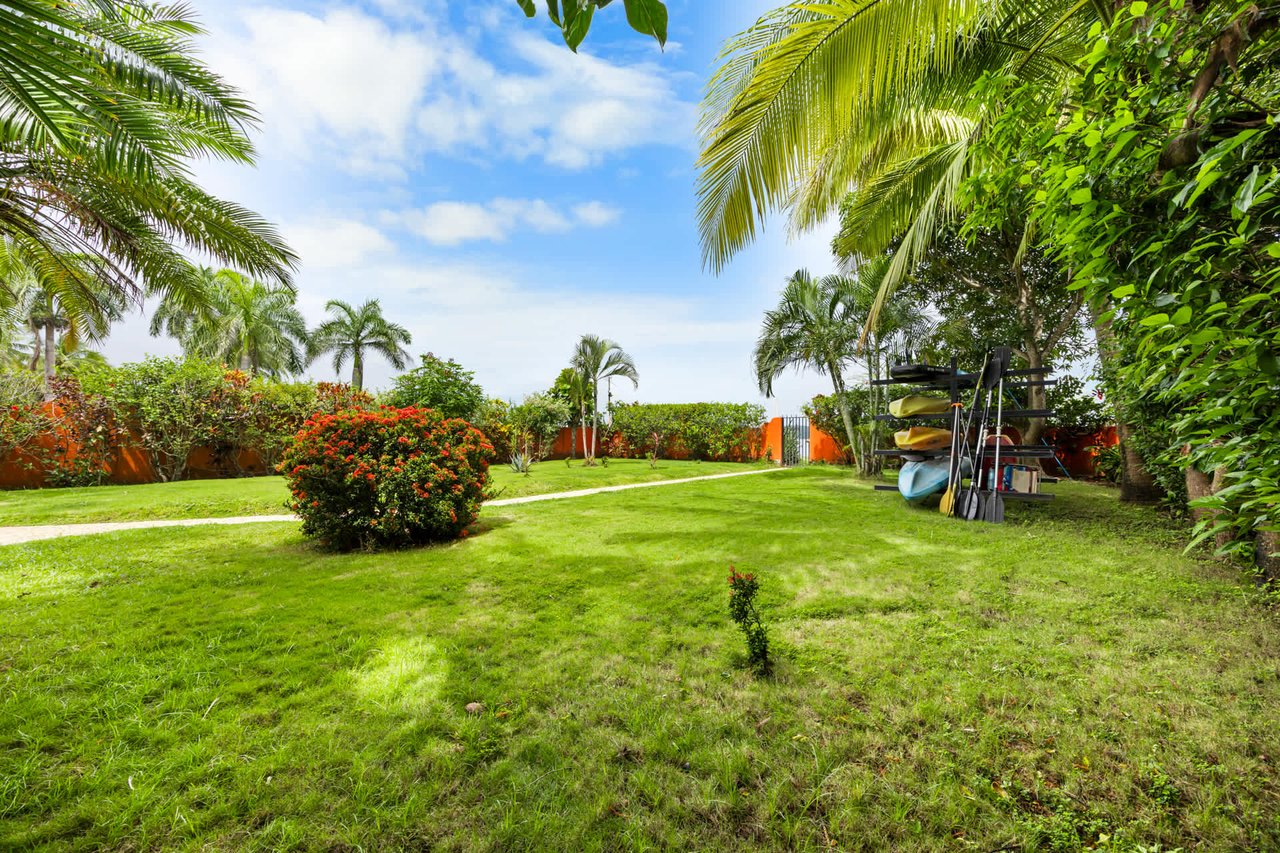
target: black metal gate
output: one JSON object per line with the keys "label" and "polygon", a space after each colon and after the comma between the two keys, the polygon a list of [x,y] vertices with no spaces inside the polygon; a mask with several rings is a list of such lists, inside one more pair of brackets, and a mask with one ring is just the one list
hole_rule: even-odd
{"label": "black metal gate", "polygon": [[808,417],[783,417],[782,422],[782,446],[781,459],[784,466],[807,464],[810,459],[810,423]]}

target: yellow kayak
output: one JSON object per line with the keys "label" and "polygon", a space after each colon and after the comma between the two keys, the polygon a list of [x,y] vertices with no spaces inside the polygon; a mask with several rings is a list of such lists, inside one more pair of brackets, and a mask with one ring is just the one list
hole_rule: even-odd
{"label": "yellow kayak", "polygon": [[889,413],[896,418],[904,418],[918,415],[933,414],[943,414],[949,411],[950,403],[946,398],[919,396],[912,395],[896,400],[889,404]]}
{"label": "yellow kayak", "polygon": [[913,427],[906,430],[899,431],[894,434],[895,443],[898,448],[904,450],[935,450],[949,447],[951,442],[952,434],[950,430],[926,427]]}

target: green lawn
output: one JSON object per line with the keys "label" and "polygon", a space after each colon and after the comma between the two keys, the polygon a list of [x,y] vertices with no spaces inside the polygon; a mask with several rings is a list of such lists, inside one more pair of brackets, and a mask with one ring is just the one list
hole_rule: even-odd
{"label": "green lawn", "polygon": [[[1236,569],[1181,556],[1177,534],[1151,511],[1117,505],[1113,491],[1065,483],[1057,505],[1010,507],[1008,526],[957,523],[913,508],[835,469],[814,469],[486,511],[474,537],[452,545],[390,554],[329,555],[312,549],[291,524],[135,532],[0,548],[0,848],[277,850],[286,849],[611,849],[1138,850],[1274,850],[1280,848],[1280,630]],[[725,613],[728,565],[759,573],[779,665],[770,679],[745,672],[741,639]]]}
{"label": "green lawn", "polygon": [[[283,514],[288,493],[281,477],[264,477],[248,479],[191,481],[169,484],[0,492],[0,526],[10,526],[187,518],[204,518]],[[606,466],[586,468],[579,462],[546,462],[536,465],[528,476],[517,474],[505,465],[496,465],[491,468],[493,485],[500,499],[629,483],[656,481],[746,470],[755,467],[742,464],[659,461],[654,469],[645,460],[613,460]]]}

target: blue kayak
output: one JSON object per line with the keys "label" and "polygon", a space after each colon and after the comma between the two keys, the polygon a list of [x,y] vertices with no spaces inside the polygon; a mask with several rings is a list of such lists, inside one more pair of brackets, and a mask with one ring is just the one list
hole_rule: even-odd
{"label": "blue kayak", "polygon": [[899,491],[906,500],[914,501],[945,490],[947,485],[950,471],[949,457],[943,457],[922,461],[911,461],[903,464],[898,478]]}

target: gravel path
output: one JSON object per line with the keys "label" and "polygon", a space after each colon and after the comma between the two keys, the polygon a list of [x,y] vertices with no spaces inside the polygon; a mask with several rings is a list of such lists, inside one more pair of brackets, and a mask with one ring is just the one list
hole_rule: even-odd
{"label": "gravel path", "polygon": [[[272,515],[199,519],[184,519],[15,527],[0,527],[0,546],[11,545],[70,536],[80,536],[132,530],[174,527],[189,527],[211,525],[239,525],[263,523],[283,523],[298,522],[298,517],[291,515]],[[771,473],[786,469],[766,468],[755,470],[633,484],[628,484],[497,500],[485,503],[485,507],[500,507],[583,497],[605,493],[667,486]]]}

